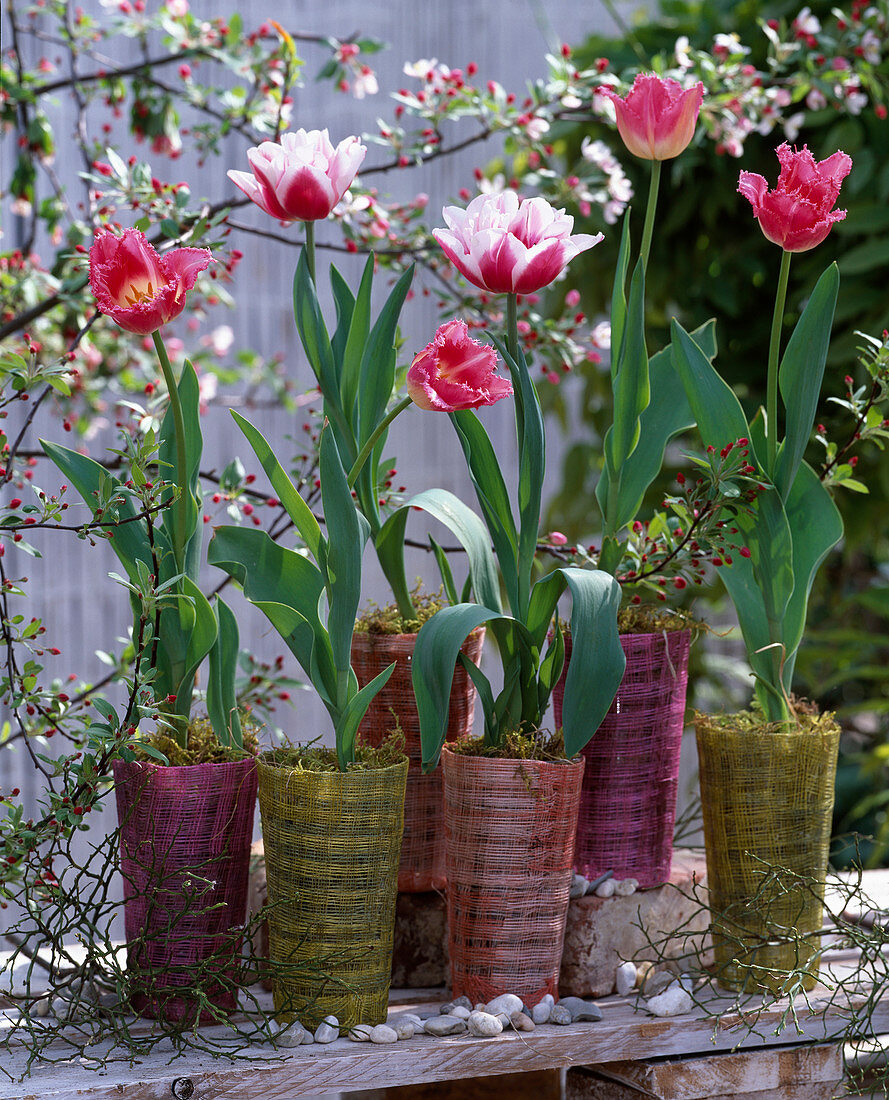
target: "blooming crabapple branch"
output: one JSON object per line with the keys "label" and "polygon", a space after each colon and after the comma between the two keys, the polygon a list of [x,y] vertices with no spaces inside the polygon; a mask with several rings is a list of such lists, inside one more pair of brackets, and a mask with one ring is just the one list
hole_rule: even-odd
{"label": "blooming crabapple branch", "polygon": [[0,535],[10,532],[31,531],[42,529],[77,532],[85,534],[92,530],[111,529],[145,519],[169,507],[167,503],[160,503],[145,509],[135,515],[119,519],[94,521],[78,525],[65,525],[47,521],[36,521],[32,523],[6,524],[0,526]]}
{"label": "blooming crabapple branch", "polygon": [[848,439],[831,460],[822,464],[819,476],[821,481],[825,481],[829,476],[832,470],[838,465],[859,439],[861,429],[865,426],[868,412],[872,409],[884,391],[879,381],[875,380],[873,383],[871,393],[865,405],[860,412]]}

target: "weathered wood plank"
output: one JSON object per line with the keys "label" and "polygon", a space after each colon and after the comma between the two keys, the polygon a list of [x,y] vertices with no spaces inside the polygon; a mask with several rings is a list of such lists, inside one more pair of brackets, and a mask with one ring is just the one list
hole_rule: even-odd
{"label": "weathered wood plank", "polygon": [[344,1094],[341,1100],[501,1100],[504,1096],[512,1100],[562,1100],[561,1073],[557,1070],[531,1071],[519,1075],[509,1074],[493,1077],[441,1082],[429,1082],[405,1086],[399,1086]]}
{"label": "weathered wood plank", "polygon": [[[442,1040],[422,1036],[384,1048],[340,1039],[327,1046],[300,1047],[280,1057],[270,1046],[255,1046],[254,1060],[233,1062],[190,1053],[167,1065],[169,1055],[157,1054],[132,1067],[115,1063],[102,1075],[78,1063],[37,1068],[25,1086],[0,1084],[0,1100],[71,1100],[75,1097],[104,1100],[170,1100],[174,1081],[187,1078],[193,1086],[190,1100],[290,1100],[319,1093],[380,1088],[424,1082],[489,1076],[669,1056],[786,1045],[789,1037],[802,1042],[823,1041],[842,1031],[844,1022],[839,1011],[827,1011],[826,1016],[799,1014],[800,1034],[787,1029],[782,1035],[772,1035],[781,1014],[776,1007],[764,1012],[753,1035],[739,1029],[739,1015],[725,1015],[716,1029],[712,1021],[689,1015],[658,1020],[638,1011],[626,1000],[611,998],[601,1002],[605,1019],[597,1023],[581,1023],[566,1027],[544,1026],[529,1034],[506,1033],[493,1039],[477,1039],[463,1035]],[[889,1031],[889,1001],[878,1005],[872,1025],[876,1031]],[[23,1053],[4,1058],[4,1067],[13,1077],[22,1074],[26,1058]]]}
{"label": "weathered wood plank", "polygon": [[815,1089],[817,1095],[831,1096],[843,1073],[841,1045],[837,1044],[818,1044],[773,1049],[697,1056],[677,1060],[604,1063],[590,1068],[591,1077],[583,1069],[570,1071],[567,1080],[566,1100],[587,1100],[598,1095],[597,1089],[587,1089],[588,1083],[602,1078],[658,1100],[710,1100],[722,1096],[767,1095],[795,1100],[804,1096],[806,1089]]}

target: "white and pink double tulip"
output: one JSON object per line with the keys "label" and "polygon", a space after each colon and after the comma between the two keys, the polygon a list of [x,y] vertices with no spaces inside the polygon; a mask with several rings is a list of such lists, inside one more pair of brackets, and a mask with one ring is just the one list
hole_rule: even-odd
{"label": "white and pink double tulip", "polygon": [[498,194],[479,195],[465,208],[445,207],[442,214],[449,228],[433,230],[433,235],[453,264],[474,285],[491,293],[530,294],[552,283],[575,256],[600,242],[604,235],[573,234],[574,219],[563,210],[557,210],[541,197],[520,200],[515,191],[507,190]]}
{"label": "white and pink double tulip", "polygon": [[355,136],[346,138],[334,147],[326,130],[300,131],[282,134],[280,143],[266,142],[248,150],[247,154],[253,174],[230,170],[226,175],[257,205],[277,220],[313,222],[327,218],[351,184],[366,155],[366,149]]}

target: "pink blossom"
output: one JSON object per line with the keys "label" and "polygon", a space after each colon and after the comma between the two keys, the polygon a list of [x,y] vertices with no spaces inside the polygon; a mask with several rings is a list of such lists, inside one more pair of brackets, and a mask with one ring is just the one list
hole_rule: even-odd
{"label": "pink blossom", "polygon": [[122,329],[147,336],[181,313],[186,303],[186,292],[193,287],[198,275],[213,261],[211,251],[201,248],[180,248],[159,255],[141,232],[128,228],[120,237],[106,229],[100,229],[90,250],[90,284],[101,312],[110,316]]}
{"label": "pink blossom", "polygon": [[605,87],[600,92],[610,99],[616,111],[618,131],[628,150],[634,155],[643,159],[660,161],[674,158],[683,152],[692,139],[703,98],[703,83],[699,81],[695,86],[685,89],[676,81],[662,78],[650,73],[640,73],[636,77],[632,88],[625,99]]}
{"label": "pink blossom", "polygon": [[559,546],[567,545],[567,537],[562,532],[556,531],[551,531],[548,536],[548,540],[552,545]]}
{"label": "pink blossom", "polygon": [[326,130],[300,131],[282,134],[281,143],[265,142],[247,151],[253,174],[231,170],[226,174],[251,200],[273,217],[282,221],[314,221],[327,218],[351,184],[366,154],[366,149],[356,137],[347,137],[334,148]]}
{"label": "pink blossom", "polygon": [[488,405],[512,394],[513,390],[511,382],[496,375],[497,355],[492,347],[471,339],[465,321],[455,319],[440,325],[432,342],[416,355],[407,373],[407,391],[413,402],[424,410],[451,412]]}
{"label": "pink blossom", "polygon": [[547,286],[556,279],[571,259],[600,242],[604,235],[572,234],[574,219],[562,210],[556,210],[542,196],[520,201],[515,191],[507,190],[497,194],[478,195],[466,208],[445,207],[443,213],[448,229],[433,229],[433,235],[458,270],[474,285],[491,293],[509,293],[528,294]]}
{"label": "pink blossom", "polygon": [[795,152],[786,142],[776,149],[781,168],[777,184],[773,191],[769,191],[767,181],[759,174],[740,172],[738,191],[749,200],[765,236],[788,252],[803,252],[815,247],[827,237],[834,222],[845,218],[847,212],[832,209],[838,198],[842,182],[853,166],[851,158],[840,150],[821,162],[816,162],[806,146]]}

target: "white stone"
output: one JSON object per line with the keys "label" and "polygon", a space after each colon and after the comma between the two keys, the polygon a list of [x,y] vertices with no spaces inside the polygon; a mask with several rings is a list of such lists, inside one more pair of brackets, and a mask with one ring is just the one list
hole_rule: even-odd
{"label": "white stone", "polygon": [[302,1045],[312,1045],[314,1042],[314,1037],[311,1031],[305,1028],[301,1046]]}
{"label": "white stone", "polygon": [[503,1030],[503,1025],[496,1016],[486,1012],[479,1011],[471,1014],[467,1022],[470,1033],[477,1037],[491,1037],[500,1034]]}
{"label": "white stone", "polygon": [[601,898],[609,898],[615,895],[616,891],[616,882],[612,879],[606,879],[597,886],[594,891],[595,895]]}
{"label": "white stone", "polygon": [[371,1034],[374,1026],[366,1024],[356,1024],[348,1031],[348,1038],[354,1042],[367,1042],[371,1041]]}
{"label": "white stone", "polygon": [[414,1027],[416,1033],[422,1033],[424,1022],[422,1018],[413,1013],[402,1013],[393,1017],[387,1021],[390,1026],[395,1028],[404,1023],[411,1023]]}
{"label": "white stone", "polygon": [[536,1026],[532,1018],[528,1016],[523,1012],[515,1012],[510,1017],[510,1022],[514,1030],[521,1032],[529,1032],[535,1030]]}
{"label": "white stone", "polygon": [[36,1001],[33,1006],[33,1011],[37,1017],[46,1017],[49,1015],[51,1008],[51,1000],[49,996],[45,996]]}
{"label": "white stone", "polygon": [[483,1011],[495,1016],[501,1013],[505,1013],[509,1015],[514,1012],[523,1010],[523,1001],[519,996],[509,993],[504,993],[494,998],[485,1005]]}
{"label": "white stone", "polygon": [[631,961],[622,962],[617,968],[616,973],[616,985],[617,993],[621,996],[626,996],[634,989],[637,979],[637,973],[635,964]]}
{"label": "white stone", "polygon": [[471,1010],[462,1005],[458,1005],[453,1008],[450,1014],[451,1015],[464,1020],[467,1020],[471,1014]]}
{"label": "white stone", "polygon": [[681,1015],[690,1012],[693,1004],[690,994],[678,984],[674,984],[667,990],[645,1002],[645,1007],[650,1014],[660,1017],[665,1017]]}
{"label": "white stone", "polygon": [[339,1022],[336,1016],[330,1015],[324,1018],[323,1022],[319,1025],[314,1034],[314,1041],[323,1044],[327,1044],[332,1042],[339,1038]]}
{"label": "white stone", "polygon": [[625,897],[630,896],[636,892],[638,888],[638,880],[634,878],[629,878],[615,882],[615,896]]}
{"label": "white stone", "polygon": [[496,1014],[495,1018],[501,1022],[503,1029],[507,1029],[510,1025],[510,1017],[506,1012],[501,1012]]}
{"label": "white stone", "polygon": [[[289,1048],[302,1045],[305,1041],[305,1036],[309,1034],[306,1030],[300,1023],[295,1021],[290,1025],[286,1025],[273,1032],[273,1040],[276,1046]],[[272,1025],[276,1027],[279,1025]]]}
{"label": "white stone", "polygon": [[550,1014],[554,1005],[554,997],[550,994],[546,994],[541,1000],[532,1010],[532,1021],[536,1024],[540,1024],[548,1022]]}
{"label": "white stone", "polygon": [[569,899],[577,899],[585,895],[589,886],[589,880],[582,875],[574,874],[569,891]]}
{"label": "white stone", "polygon": [[370,1033],[370,1042],[378,1044],[387,1044],[397,1042],[399,1037],[395,1029],[385,1024],[381,1024],[373,1027]]}
{"label": "white stone", "polygon": [[426,1033],[438,1037],[442,1037],[461,1033],[467,1029],[467,1023],[459,1017],[448,1015],[441,1015],[424,1021],[424,1029]]}
{"label": "white stone", "polygon": [[408,1040],[414,1037],[416,1030],[415,1026],[411,1021],[402,1020],[395,1024],[391,1025],[395,1032],[398,1040]]}

